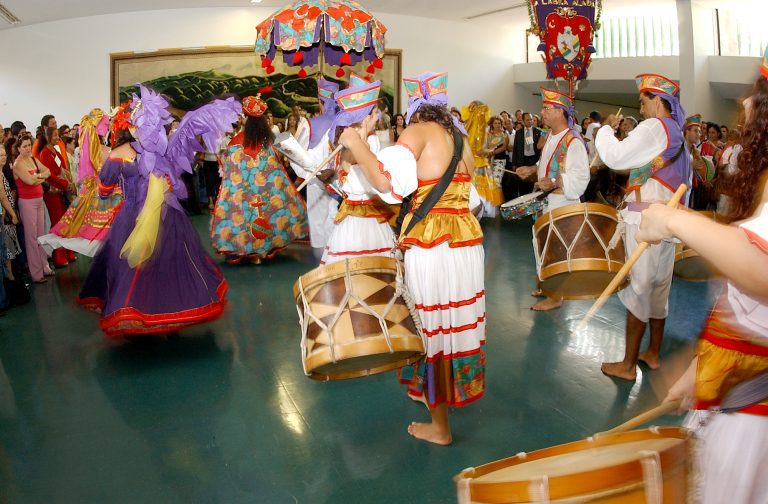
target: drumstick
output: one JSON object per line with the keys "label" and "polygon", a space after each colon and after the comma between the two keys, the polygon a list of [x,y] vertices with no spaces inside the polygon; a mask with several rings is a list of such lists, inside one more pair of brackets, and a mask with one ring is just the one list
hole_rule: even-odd
{"label": "drumstick", "polygon": [[[650,244],[647,242],[640,242],[634,252],[622,267],[600,296],[595,302],[576,328],[577,332],[583,330],[589,321],[602,307],[627,276],[630,270]],[[670,201],[667,204],[668,207],[675,207],[687,190],[686,184],[681,184]]]}
{"label": "drumstick", "polygon": [[664,402],[658,406],[635,417],[618,426],[606,431],[598,433],[595,435],[619,433],[631,430],[655,419],[661,416],[678,410],[682,401],[676,400]]}
{"label": "drumstick", "polygon": [[[590,170],[594,166],[596,162],[599,158],[599,154],[598,154],[597,150],[595,150],[595,154],[592,159],[589,165]],[[623,107],[620,107],[615,115],[616,117],[620,116]],[[594,138],[593,141],[594,143]]]}
{"label": "drumstick", "polygon": [[305,187],[311,180],[315,178],[320,171],[327,165],[331,162],[334,157],[343,149],[343,145],[339,144],[330,154],[302,183],[296,190],[299,191]]}

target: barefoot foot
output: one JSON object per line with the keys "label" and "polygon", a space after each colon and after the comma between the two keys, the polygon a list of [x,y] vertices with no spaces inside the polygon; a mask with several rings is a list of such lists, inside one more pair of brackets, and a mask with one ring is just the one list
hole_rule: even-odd
{"label": "barefoot foot", "polygon": [[535,290],[531,292],[531,294],[532,297],[544,297],[544,295],[540,288]]}
{"label": "barefoot foot", "polygon": [[638,360],[644,363],[652,370],[657,370],[660,366],[659,357],[657,354],[653,354],[648,352],[643,352],[638,355]]}
{"label": "barefoot foot", "polygon": [[562,304],[562,301],[550,298],[546,298],[538,302],[531,307],[532,310],[537,311],[547,311],[555,309],[560,308]]}
{"label": "barefoot foot", "polygon": [[616,362],[614,363],[603,363],[601,366],[601,371],[606,375],[610,377],[614,377],[630,381],[636,381],[636,370],[635,366],[628,366],[621,362]]}
{"label": "barefoot foot", "polygon": [[424,423],[412,422],[408,427],[408,433],[415,438],[427,441],[436,444],[446,446],[452,443],[452,437],[450,432],[445,432],[433,423]]}

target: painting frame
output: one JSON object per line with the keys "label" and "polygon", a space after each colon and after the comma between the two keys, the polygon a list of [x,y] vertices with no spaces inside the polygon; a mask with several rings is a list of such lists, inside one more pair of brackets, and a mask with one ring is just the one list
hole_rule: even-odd
{"label": "painting frame", "polygon": [[[233,68],[232,62],[238,62],[242,65],[237,68],[238,74],[244,77],[231,77],[235,79],[251,78],[261,80],[272,79],[272,75],[268,76],[251,46],[209,46],[190,48],[172,48],[138,52],[122,52],[110,53],[110,102],[112,107],[117,106],[122,98],[126,99],[130,94],[125,91],[138,82],[149,83],[153,87],[152,83],[176,76],[189,75],[192,70],[196,73],[215,72],[225,68]],[[401,111],[402,49],[386,49],[384,59],[384,68],[373,74],[372,78],[382,80],[382,101],[388,104],[390,114],[394,116]],[[351,69],[361,75],[368,76],[365,71],[367,64],[361,63],[354,67],[342,67],[346,74],[340,79],[336,77],[337,67],[323,64],[307,70],[308,76],[304,79],[313,78],[321,71],[324,77],[339,82],[345,87]],[[301,79],[296,75],[300,68],[284,65],[278,68],[277,74],[282,75],[288,80]],[[316,95],[310,96],[305,87],[304,95],[293,94],[309,103],[317,104]],[[182,113],[195,107],[175,106]],[[212,89],[205,101],[218,96]],[[181,105],[191,104],[194,100],[179,100]],[[275,116],[282,117],[281,112]],[[162,93],[164,89],[156,89]],[[234,93],[220,93],[224,95]]]}

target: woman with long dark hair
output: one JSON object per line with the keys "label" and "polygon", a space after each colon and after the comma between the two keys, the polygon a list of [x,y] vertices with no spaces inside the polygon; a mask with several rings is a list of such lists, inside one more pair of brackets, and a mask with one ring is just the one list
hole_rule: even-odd
{"label": "woman with long dark hair", "polygon": [[256,264],[273,257],[291,242],[308,235],[306,208],[280,162],[272,144],[274,136],[264,115],[268,105],[258,96],[250,96],[243,99],[243,110],[247,117],[244,129],[231,140],[224,160],[222,184],[213,214],[211,236],[213,248],[231,264],[236,264],[246,259]]}
{"label": "woman with long dark hair", "polygon": [[[749,503],[768,502],[768,482],[763,476],[768,460],[768,403],[765,392],[765,379],[768,372],[768,192],[765,187],[768,174],[768,51],[751,96],[743,101],[746,117],[742,141],[743,149],[738,158],[738,172],[734,175],[730,218],[741,222],[736,226],[725,226],[697,213],[654,205],[644,212],[638,240],[656,242],[674,237],[683,241],[709,261],[729,280],[727,286],[718,300],[700,336],[696,358],[680,380],[672,386],[665,401],[680,400],[692,409],[685,423],[697,433],[698,495],[703,503],[740,502]],[[736,386],[745,390],[737,394]]]}

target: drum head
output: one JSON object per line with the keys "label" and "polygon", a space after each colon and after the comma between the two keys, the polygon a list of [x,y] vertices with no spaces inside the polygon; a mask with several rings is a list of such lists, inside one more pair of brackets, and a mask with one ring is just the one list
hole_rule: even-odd
{"label": "drum head", "polygon": [[538,191],[528,194],[526,194],[512,200],[508,201],[501,205],[501,206],[505,208],[514,206],[523,203],[527,203],[535,199],[544,193],[542,191]]}
{"label": "drum head", "polygon": [[577,502],[646,503],[645,487],[647,467],[650,463],[659,472],[663,482],[663,502],[685,502],[688,488],[688,462],[691,443],[685,429],[669,427],[642,430],[606,435],[544,449],[501,460],[463,471],[459,476],[459,490],[468,483],[472,503]]}

